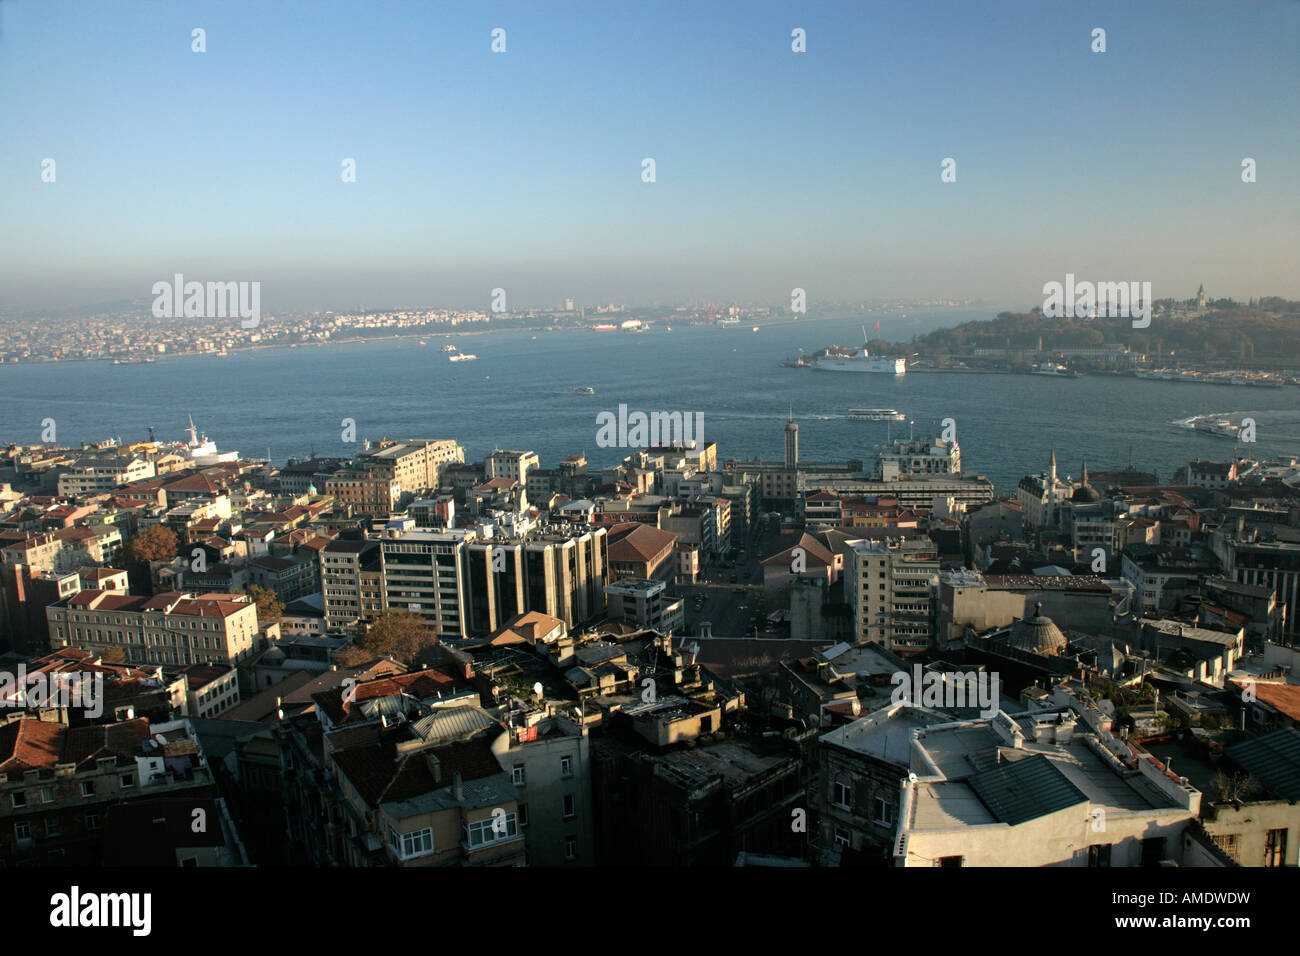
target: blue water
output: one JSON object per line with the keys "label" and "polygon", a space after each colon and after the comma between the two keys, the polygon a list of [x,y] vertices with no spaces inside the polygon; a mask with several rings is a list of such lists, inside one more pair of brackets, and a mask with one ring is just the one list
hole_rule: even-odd
{"label": "blue water", "polygon": [[[984,473],[1009,494],[1022,474],[1042,470],[1054,446],[1062,474],[1077,474],[1083,456],[1092,470],[1110,470],[1130,462],[1167,480],[1175,467],[1197,457],[1224,459],[1232,454],[1233,441],[1177,429],[1168,422],[1207,411],[1256,418],[1258,439],[1253,457],[1300,453],[1300,391],[1168,383],[1102,376],[1062,379],[1033,376],[910,373],[901,378],[780,368],[779,360],[828,344],[859,344],[861,318],[763,327],[674,327],[638,335],[610,332],[499,332],[427,339],[423,349],[410,339],[160,359],[156,364],[127,366],[90,362],[0,366],[0,441],[39,442],[43,418],[54,418],[63,445],[120,436],[125,442],[144,439],[151,424],[163,439],[182,439],[187,415],[223,449],[282,461],[291,456],[351,454],[357,446],[343,443],[341,420],[355,419],[357,438],[404,437],[457,438],[475,460],[497,447],[534,449],[548,468],[563,456],[583,451],[595,467],[617,462],[627,451],[596,447],[597,414],[626,402],[630,410],[703,412],[704,437],[719,444],[719,458],[781,457],[783,426],[791,404],[799,425],[802,460],[873,459],[875,446],[886,438],[886,423],[854,422],[844,416],[850,406],[896,407],[915,421],[918,437],[947,417],[955,418],[965,470]],[[895,341],[976,315],[948,310],[903,318],[884,318],[879,334]],[[480,357],[476,362],[450,364],[437,347],[447,340]],[[593,385],[596,395],[574,394],[577,385]]]}

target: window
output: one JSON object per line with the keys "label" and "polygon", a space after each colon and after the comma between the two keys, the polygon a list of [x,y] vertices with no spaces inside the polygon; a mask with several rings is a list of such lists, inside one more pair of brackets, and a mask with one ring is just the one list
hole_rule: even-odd
{"label": "window", "polygon": [[17,822],[14,826],[14,830],[15,838],[21,840],[31,838],[31,831],[29,823],[25,822]]}
{"label": "window", "polygon": [[851,847],[851,838],[849,832],[840,828],[836,828],[834,832],[834,841],[837,846]]}
{"label": "window", "polygon": [[98,829],[99,824],[98,813],[94,812],[87,812],[85,815],[85,820],[86,828],[91,830]]}
{"label": "window", "polygon": [[836,806],[845,809],[850,809],[852,800],[852,791],[850,787],[839,781],[834,781],[832,789],[832,803]]}
{"label": "window", "polygon": [[1269,867],[1281,867],[1285,864],[1287,841],[1287,828],[1277,828],[1268,830],[1266,837],[1265,857],[1264,866]]}
{"label": "window", "polygon": [[947,856],[938,858],[937,863],[938,867],[963,867],[964,856]]}
{"label": "window", "polygon": [[53,788],[46,787],[41,789],[41,798],[43,803],[50,803],[54,801],[54,795]]}
{"label": "window", "polygon": [[571,776],[573,772],[571,756],[561,756],[561,773],[565,776]]}
{"label": "window", "polygon": [[126,774],[121,776],[120,781],[122,789],[129,789],[135,786],[134,776],[131,774]]}
{"label": "window", "polygon": [[84,781],[81,785],[81,796],[86,797],[93,796],[95,793],[95,785],[94,781]]}
{"label": "window", "polygon": [[518,818],[520,826],[525,826],[528,824],[527,811],[527,804],[518,804]]}
{"label": "window", "polygon": [[61,828],[59,818],[55,816],[46,817],[45,827],[46,837],[61,836]]}
{"label": "window", "polygon": [[25,792],[19,791],[11,794],[11,800],[14,808],[20,808],[25,807],[27,803]]}
{"label": "window", "polygon": [[576,814],[575,801],[574,796],[570,794],[566,794],[563,798],[563,814],[566,819],[573,818]]}
{"label": "window", "polygon": [[1088,866],[1098,868],[1107,868],[1111,866],[1111,844],[1089,845]]}
{"label": "window", "polygon": [[1212,836],[1213,842],[1225,853],[1234,859],[1237,859],[1239,834],[1224,834]]}
{"label": "window", "polygon": [[525,768],[523,764],[515,764],[512,768],[512,783],[517,786],[524,785],[526,781],[525,778]]}
{"label": "window", "polygon": [[466,836],[469,846],[473,848],[517,835],[518,831],[516,814],[510,813],[504,817],[504,824],[499,823],[495,829],[493,825],[494,821],[491,817],[470,823],[466,827]]}
{"label": "window", "polygon": [[874,819],[876,823],[883,825],[893,825],[895,817],[895,809],[893,805],[883,798],[877,797],[874,801]]}
{"label": "window", "polygon": [[402,846],[401,855],[403,859],[419,856],[434,852],[432,829],[427,827],[423,829],[402,835]]}
{"label": "window", "polygon": [[577,854],[577,838],[574,836],[566,836],[565,841],[565,857],[566,861],[571,861],[576,860]]}

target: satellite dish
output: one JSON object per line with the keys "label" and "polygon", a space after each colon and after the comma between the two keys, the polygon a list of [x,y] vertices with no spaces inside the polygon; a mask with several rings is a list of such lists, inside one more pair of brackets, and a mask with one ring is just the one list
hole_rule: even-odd
{"label": "satellite dish", "polygon": [[536,682],[533,686],[533,694],[540,698],[543,694],[543,686],[540,682]]}

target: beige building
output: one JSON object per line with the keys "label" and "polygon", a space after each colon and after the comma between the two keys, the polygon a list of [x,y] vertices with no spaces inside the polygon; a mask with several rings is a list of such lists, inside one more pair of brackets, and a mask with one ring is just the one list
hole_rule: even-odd
{"label": "beige building", "polygon": [[845,551],[844,584],[845,597],[853,613],[856,639],[860,643],[872,642],[884,644],[891,651],[901,654],[917,653],[928,649],[934,630],[935,593],[941,567],[934,542],[921,538],[892,539],[856,541]]}
{"label": "beige building", "polygon": [[79,647],[98,655],[111,646],[121,649],[130,663],[181,664],[235,664],[252,655],[258,632],[256,605],[245,595],[168,592],[149,598],[135,597],[107,591],[89,590],[80,592],[45,609],[51,647]]}
{"label": "beige building", "polygon": [[376,475],[392,479],[404,492],[415,493],[438,489],[443,468],[450,463],[464,463],[464,449],[455,440],[436,440],[410,439],[405,441],[372,443],[358,458],[358,465]]}

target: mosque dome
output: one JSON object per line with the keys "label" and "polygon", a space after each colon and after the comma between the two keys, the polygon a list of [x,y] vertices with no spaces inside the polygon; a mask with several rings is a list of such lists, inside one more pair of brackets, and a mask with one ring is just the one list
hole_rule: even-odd
{"label": "mosque dome", "polygon": [[1012,625],[1007,643],[1009,647],[1026,652],[1043,656],[1059,656],[1068,643],[1065,636],[1052,620],[1041,613],[1042,605],[1040,601],[1035,607],[1035,612],[1033,616],[1017,622]]}

